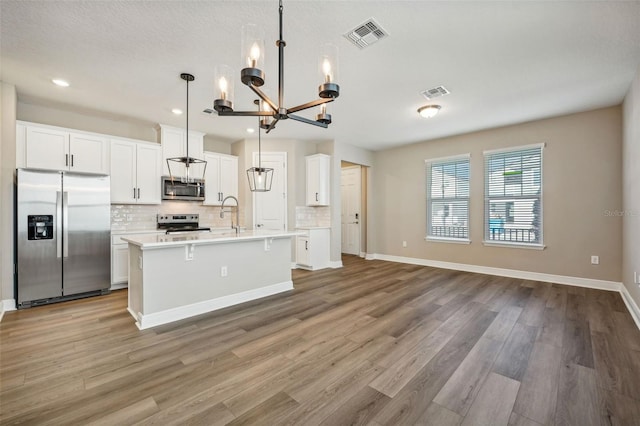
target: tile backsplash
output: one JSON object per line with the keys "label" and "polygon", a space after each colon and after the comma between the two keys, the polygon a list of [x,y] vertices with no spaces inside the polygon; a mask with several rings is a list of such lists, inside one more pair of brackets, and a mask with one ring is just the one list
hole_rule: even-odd
{"label": "tile backsplash", "polygon": [[[231,217],[235,218],[235,206],[228,206],[234,213],[226,213],[224,219],[220,219],[220,207],[216,206],[205,206],[199,203],[176,201],[163,202],[161,205],[139,205],[133,204],[129,205],[111,204],[111,230],[115,232],[120,231],[130,231],[153,230],[157,229],[157,215],[160,213],[195,213],[199,214],[200,225],[215,228],[231,227]],[[241,208],[240,215],[240,223],[243,227],[243,212]]]}
{"label": "tile backsplash", "polygon": [[331,226],[331,212],[329,206],[323,207],[296,206],[296,227],[316,227]]}

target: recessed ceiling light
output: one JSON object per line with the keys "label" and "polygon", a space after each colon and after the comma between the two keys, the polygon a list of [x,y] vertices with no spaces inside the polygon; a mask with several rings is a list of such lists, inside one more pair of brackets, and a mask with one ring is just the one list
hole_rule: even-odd
{"label": "recessed ceiling light", "polygon": [[422,107],[417,110],[420,115],[425,118],[431,118],[435,116],[439,111],[442,107],[439,105],[427,105]]}
{"label": "recessed ceiling light", "polygon": [[249,133],[254,133],[255,131],[256,130],[252,128],[248,128],[245,130]]}
{"label": "recessed ceiling light", "polygon": [[69,87],[69,83],[67,81],[60,79],[52,79],[52,82],[56,85],[62,87]]}
{"label": "recessed ceiling light", "polygon": [[180,115],[184,112],[180,109],[178,108],[174,108],[170,111],[174,114],[176,115]]}

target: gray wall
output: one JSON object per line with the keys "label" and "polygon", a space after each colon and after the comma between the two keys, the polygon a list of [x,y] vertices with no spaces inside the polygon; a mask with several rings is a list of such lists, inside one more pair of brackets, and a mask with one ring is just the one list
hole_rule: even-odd
{"label": "gray wall", "polygon": [[623,191],[623,250],[622,281],[638,306],[640,306],[640,287],[634,281],[634,273],[640,274],[640,158],[640,71],[639,69],[623,104]]}
{"label": "gray wall", "polygon": [[[622,160],[622,112],[619,106],[604,109],[478,132],[376,152],[374,168],[375,251],[382,254],[595,279],[621,282],[622,244],[622,219],[605,213],[622,209],[622,174],[620,168]],[[539,143],[547,143],[543,153],[543,218],[545,250],[495,247],[482,245],[484,208],[483,151]],[[424,159],[471,153],[470,245],[426,241],[426,176]],[[590,265],[590,255],[600,255],[600,265]],[[408,247],[402,248],[402,241],[407,241]]]}

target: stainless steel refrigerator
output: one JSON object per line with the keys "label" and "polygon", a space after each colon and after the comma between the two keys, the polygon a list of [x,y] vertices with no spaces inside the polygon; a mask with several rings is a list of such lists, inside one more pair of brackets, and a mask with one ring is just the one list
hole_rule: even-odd
{"label": "stainless steel refrigerator", "polygon": [[55,172],[17,169],[16,233],[17,265],[16,294],[18,308],[107,293],[110,287],[110,177],[87,175],[68,172]]}

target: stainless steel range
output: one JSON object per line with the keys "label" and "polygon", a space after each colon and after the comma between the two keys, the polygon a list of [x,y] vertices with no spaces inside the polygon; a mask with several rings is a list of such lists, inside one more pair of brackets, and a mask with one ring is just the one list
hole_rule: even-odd
{"label": "stainless steel range", "polygon": [[166,234],[194,232],[203,232],[210,231],[210,227],[203,227],[199,226],[199,214],[157,214],[157,228],[160,230],[165,230]]}

